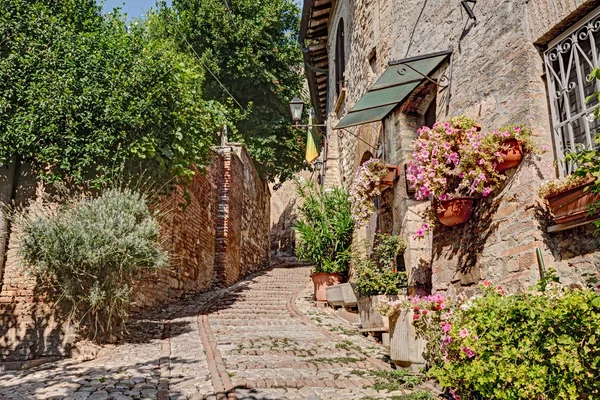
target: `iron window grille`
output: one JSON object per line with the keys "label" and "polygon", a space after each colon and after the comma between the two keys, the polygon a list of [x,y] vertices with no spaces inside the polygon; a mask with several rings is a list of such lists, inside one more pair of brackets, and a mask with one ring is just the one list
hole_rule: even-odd
{"label": "iron window grille", "polygon": [[585,99],[596,91],[600,91],[600,85],[595,81],[589,82],[588,77],[592,69],[600,66],[600,8],[598,8],[550,43],[548,49],[544,52],[544,57],[551,108],[555,148],[558,161],[560,175],[564,176],[573,172],[575,166],[566,164],[564,158],[568,153],[580,151],[585,148],[590,149],[594,146],[594,137],[600,126],[600,122],[592,119],[593,111],[598,104],[596,99],[586,104]]}

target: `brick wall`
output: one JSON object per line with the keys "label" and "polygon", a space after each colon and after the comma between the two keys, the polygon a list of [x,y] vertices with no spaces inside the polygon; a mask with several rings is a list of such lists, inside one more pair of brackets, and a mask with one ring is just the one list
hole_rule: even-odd
{"label": "brick wall", "polygon": [[[190,294],[207,291],[214,287],[232,284],[246,275],[269,264],[269,228],[270,192],[265,182],[261,180],[247,152],[238,144],[217,149],[205,173],[198,173],[186,187],[178,187],[162,203],[161,231],[162,239],[171,255],[171,264],[168,268],[141,278],[135,285],[133,312],[176,300]],[[76,336],[76,327],[66,321],[64,315],[36,288],[36,282],[27,275],[17,254],[19,242],[17,229],[12,227],[4,271],[0,278],[0,360],[23,360],[46,356],[66,355]],[[40,199],[34,193],[41,190],[27,167],[23,166],[19,175],[15,203],[22,204],[33,199]],[[8,171],[0,171],[0,183],[5,180],[1,174],[9,175]]]}
{"label": "brick wall", "polygon": [[[546,0],[478,2],[475,9],[478,24],[473,24],[458,2],[430,1],[357,0],[337,4],[329,25],[336,28],[339,18],[344,18],[347,35],[346,98],[339,113],[333,112],[337,99],[330,89],[328,124],[332,136],[331,128],[360,98],[383,71],[389,61],[445,50],[453,50],[451,96],[448,104],[444,104],[445,92],[437,93],[437,119],[464,114],[480,120],[486,130],[510,123],[526,123],[532,127],[537,145],[553,145],[542,57],[539,48],[598,4],[593,1]],[[472,291],[483,278],[503,284],[513,291],[530,285],[539,279],[534,249],[541,248],[546,266],[555,266],[564,283],[579,281],[583,273],[600,273],[599,241],[593,238],[590,226],[552,234],[547,233],[540,200],[535,193],[542,181],[556,177],[551,151],[538,159],[526,158],[517,169],[509,172],[509,177],[493,198],[477,202],[473,219],[462,226],[437,229],[432,237],[417,242],[411,238],[422,222],[418,214],[428,203],[411,200],[406,194],[403,175],[393,190],[393,231],[404,236],[410,244],[404,257],[413,284],[434,291]],[[424,123],[423,115],[432,95],[425,85],[420,92],[381,123],[374,123],[349,129],[370,144],[385,143],[381,156],[387,163],[402,164],[410,159],[411,142],[416,135],[416,128]],[[345,132],[338,144],[340,181],[348,187],[365,150],[365,145]],[[328,42],[330,68],[334,68],[335,37],[331,35]],[[374,49],[377,55],[374,69],[368,62]],[[369,236],[368,227],[357,235]],[[330,73],[330,88],[333,84],[334,73]],[[441,72],[449,72],[444,65]]]}

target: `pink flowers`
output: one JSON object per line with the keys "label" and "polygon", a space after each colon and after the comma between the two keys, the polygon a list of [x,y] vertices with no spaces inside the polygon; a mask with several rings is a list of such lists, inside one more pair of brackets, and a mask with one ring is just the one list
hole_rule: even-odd
{"label": "pink flowers", "polygon": [[442,331],[445,333],[448,333],[452,326],[450,323],[444,323],[442,327]]}
{"label": "pink flowers", "polygon": [[382,178],[386,176],[388,172],[387,166],[377,159],[373,158],[365,162],[358,168],[353,182],[349,190],[351,205],[352,216],[355,222],[360,226],[367,222],[374,210],[374,205],[371,197],[380,194],[378,186]]}
{"label": "pink flowers", "polygon": [[476,354],[470,347],[466,346],[465,346],[461,348],[461,352],[462,351],[466,354],[469,359],[474,357]]}
{"label": "pink flowers", "polygon": [[463,329],[459,332],[460,337],[463,338],[467,337],[469,334],[468,330],[465,328]]}
{"label": "pink flowers", "polygon": [[416,230],[414,238],[415,239],[424,237],[425,233],[429,230],[429,225],[426,223],[424,223],[421,228]]}

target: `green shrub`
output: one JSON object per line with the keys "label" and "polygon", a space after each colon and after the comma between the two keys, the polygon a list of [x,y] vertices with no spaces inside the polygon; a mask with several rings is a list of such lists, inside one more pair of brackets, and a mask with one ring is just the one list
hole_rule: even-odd
{"label": "green shrub", "polygon": [[484,282],[483,296],[468,299],[439,295],[412,299],[404,304],[391,304],[398,309],[410,307],[415,311],[413,324],[418,334],[429,340],[426,358],[430,366],[429,375],[434,378],[457,399],[537,399],[541,400],[560,399],[600,399],[600,345],[600,295],[594,290],[564,288],[554,282],[549,283],[546,291],[532,291],[506,296],[503,289]]}
{"label": "green shrub", "polygon": [[404,240],[398,236],[383,234],[378,234],[375,239],[375,243],[372,253],[368,256],[355,256],[351,281],[353,287],[360,297],[366,297],[380,295],[396,295],[406,290],[407,283],[407,277],[405,272],[396,272],[396,257],[405,250],[406,244]]}
{"label": "green shrub", "polygon": [[143,195],[128,189],[108,189],[98,197],[66,202],[53,213],[40,215],[26,209],[18,214],[17,223],[23,232],[20,253],[26,265],[42,286],[50,290],[60,302],[68,304],[72,316],[77,315],[92,326],[94,335],[100,329],[108,333],[114,324],[126,317],[131,300],[132,284],[135,277],[144,270],[153,271],[167,265],[168,257],[159,244],[159,226]]}
{"label": "green shrub", "polygon": [[337,273],[346,273],[350,256],[350,246],[354,224],[351,215],[347,191],[341,188],[334,188],[330,190],[323,190],[319,188],[312,181],[298,182],[296,184],[297,192],[303,203],[298,207],[299,218],[294,226],[299,235],[299,242],[295,252],[298,258],[312,262],[316,272]]}

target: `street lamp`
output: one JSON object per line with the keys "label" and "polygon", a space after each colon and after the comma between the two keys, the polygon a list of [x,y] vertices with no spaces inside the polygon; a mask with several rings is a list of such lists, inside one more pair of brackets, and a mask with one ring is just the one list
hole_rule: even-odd
{"label": "street lamp", "polygon": [[293,122],[295,122],[297,126],[298,123],[301,119],[304,106],[304,102],[300,99],[298,97],[294,97],[290,102],[290,109],[292,117]]}
{"label": "street lamp", "polygon": [[[303,109],[304,107],[304,103],[299,97],[295,96],[290,102],[289,104],[292,117],[292,121],[294,122],[294,128],[301,128],[324,127],[327,125],[321,124],[310,124],[304,125],[298,124],[302,118]],[[312,108],[311,110],[311,118],[312,120]]]}

